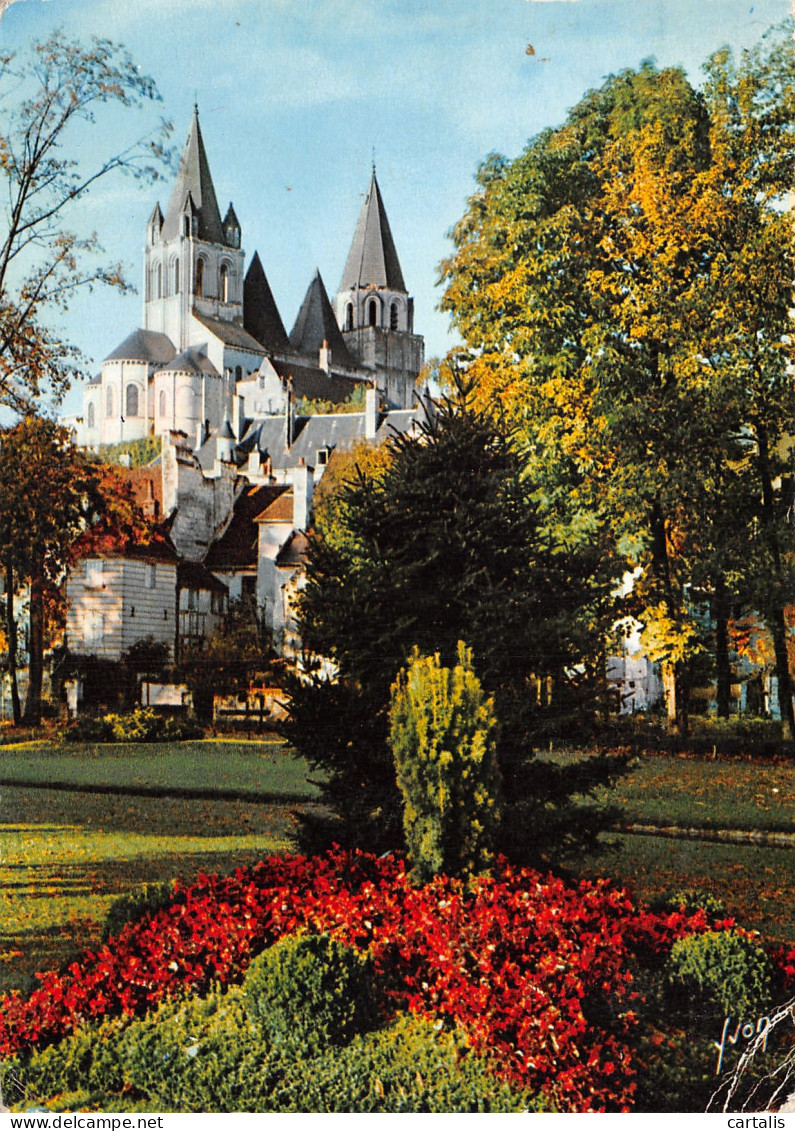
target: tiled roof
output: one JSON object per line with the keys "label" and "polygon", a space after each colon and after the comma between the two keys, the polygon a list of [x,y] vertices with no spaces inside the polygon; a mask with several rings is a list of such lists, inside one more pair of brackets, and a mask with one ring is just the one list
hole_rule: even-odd
{"label": "tiled roof", "polygon": [[213,318],[193,310],[193,316],[215,336],[226,344],[236,348],[250,351],[262,355],[265,351],[262,344],[258,341],[243,327],[235,323]]}
{"label": "tiled roof", "polygon": [[247,487],[236,500],[231,520],[221,536],[212,544],[203,564],[209,569],[216,571],[251,568],[256,567],[258,552],[258,530],[255,519],[281,495],[291,490],[287,485],[268,485],[259,487]]}
{"label": "tiled roof", "polygon": [[372,286],[407,293],[395,246],[374,169],[370,186],[361,210],[357,226],[340,285],[339,291]]}
{"label": "tiled roof", "polygon": [[174,358],[164,369],[165,372],[178,372],[199,373],[220,376],[212,361],[195,347],[190,347]]}
{"label": "tiled roof", "polygon": [[108,361],[114,360],[137,361],[143,361],[155,364],[165,364],[173,359],[176,352],[175,348],[169,337],[162,333],[139,328],[134,331],[103,360]]}
{"label": "tiled roof", "polygon": [[178,565],[177,572],[177,588],[182,589],[205,590],[228,593],[228,587],[211,573],[203,564],[186,560],[181,560]]}
{"label": "tiled roof", "polygon": [[310,400],[322,400],[337,404],[344,403],[362,384],[369,385],[367,381],[327,372],[319,368],[301,362],[272,358],[269,362],[284,381],[291,377],[294,397]]}
{"label": "tiled roof", "polygon": [[292,568],[302,565],[306,558],[309,542],[307,535],[301,531],[294,531],[279,551],[275,560],[277,567]]}

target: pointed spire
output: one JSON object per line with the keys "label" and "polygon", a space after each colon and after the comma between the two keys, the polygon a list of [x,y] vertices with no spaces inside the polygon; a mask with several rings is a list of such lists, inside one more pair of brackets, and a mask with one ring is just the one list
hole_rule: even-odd
{"label": "pointed spire", "polygon": [[255,252],[244,281],[243,313],[243,324],[245,329],[262,345],[269,351],[280,352],[289,347],[287,334],[258,254]]}
{"label": "pointed spire", "polygon": [[335,317],[324,285],[319,270],[316,270],[305,297],[289,339],[291,347],[305,357],[313,357],[316,365],[321,346],[326,342],[331,352],[332,364],[347,366],[351,365],[351,360]]}
{"label": "pointed spire", "polygon": [[200,239],[216,243],[225,243],[221,219],[198,118],[198,107],[194,105],[194,113],[161,233],[164,240],[171,240],[181,234],[180,218],[190,196],[197,216],[198,224],[196,233]]}
{"label": "pointed spire", "polygon": [[370,286],[380,287],[403,293],[407,293],[394,243],[373,165],[373,169],[369,189],[363,204],[339,289],[343,291]]}

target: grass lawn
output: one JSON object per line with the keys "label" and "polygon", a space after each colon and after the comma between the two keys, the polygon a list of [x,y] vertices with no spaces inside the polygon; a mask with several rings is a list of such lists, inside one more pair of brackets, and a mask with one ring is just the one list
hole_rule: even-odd
{"label": "grass lawn", "polygon": [[760,931],[765,942],[795,942],[795,850],[754,846],[716,844],[697,841],[622,834],[608,838],[616,844],[616,851],[602,857],[586,859],[577,866],[576,872],[580,877],[609,876],[628,887],[641,899],[647,900],[656,895],[689,887],[704,888],[720,898],[742,926]]}
{"label": "grass lawn", "polygon": [[67,784],[79,787],[141,788],[214,792],[228,790],[250,795],[297,800],[316,798],[318,790],[306,780],[310,769],[305,762],[288,754],[281,739],[266,738],[262,740],[210,740],[154,744],[85,744],[36,742],[0,747],[0,781],[11,781],[15,784]]}
{"label": "grass lawn", "polygon": [[[116,897],[141,883],[178,877],[191,881],[199,871],[229,872],[242,865],[253,864],[269,853],[293,849],[295,797],[315,797],[316,790],[306,783],[304,765],[282,753],[280,746],[257,743],[199,742],[169,746],[33,747],[2,749],[0,777],[28,780],[37,786],[0,786],[0,991],[28,986],[31,972],[57,967],[83,949],[98,944],[107,909]],[[37,787],[48,780],[84,785],[153,785],[171,788],[227,788],[251,792],[252,800],[188,799],[74,792]],[[256,793],[274,797],[268,802],[254,800]]]}
{"label": "grass lawn", "polygon": [[[625,822],[795,833],[795,765],[713,760],[661,755],[641,757],[629,774],[619,780],[614,790],[603,792],[602,798],[621,807]],[[554,761],[564,763],[581,758],[582,752],[561,751],[550,755]]]}

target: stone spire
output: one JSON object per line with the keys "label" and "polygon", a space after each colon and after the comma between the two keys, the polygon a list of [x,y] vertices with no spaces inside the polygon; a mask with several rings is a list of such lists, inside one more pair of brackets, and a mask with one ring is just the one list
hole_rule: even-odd
{"label": "stone spire", "polygon": [[375,172],[373,167],[370,185],[361,212],[339,288],[340,292],[369,287],[385,288],[391,291],[406,293],[406,288]]}
{"label": "stone spire", "polygon": [[243,313],[243,326],[265,349],[274,352],[281,352],[288,348],[287,334],[258,254],[255,252],[244,281]]}
{"label": "stone spire", "polygon": [[321,347],[327,347],[331,352],[332,363],[348,367],[351,363],[351,359],[338,325],[319,271],[316,270],[301,307],[289,339],[291,347],[302,356],[314,358],[316,365]]}
{"label": "stone spire", "polygon": [[196,222],[195,230],[189,233],[202,240],[218,244],[227,243],[199,124],[198,107],[194,106],[194,113],[161,233],[162,239],[166,242],[183,234],[180,218],[192,209]]}

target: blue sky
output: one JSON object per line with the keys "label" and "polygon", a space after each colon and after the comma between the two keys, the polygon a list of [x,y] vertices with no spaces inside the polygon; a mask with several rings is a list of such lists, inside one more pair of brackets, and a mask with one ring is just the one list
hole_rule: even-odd
{"label": "blue sky", "polygon": [[[492,150],[515,156],[542,127],[559,123],[584,92],[611,73],[651,57],[660,65],[682,64],[697,83],[703,60],[720,45],[749,46],[790,11],[786,0],[191,0],[15,0],[0,20],[0,50],[16,50],[60,27],[81,38],[97,35],[123,42],[159,87],[165,104],[152,112],[153,122],[161,112],[173,122],[175,143],[182,148],[195,95],[220,207],[234,201],[248,258],[258,249],[288,332],[316,266],[332,295],[337,288],[369,176],[372,152],[407,285],[415,298],[415,327],[426,336],[426,356],[438,355],[454,344],[445,315],[438,311],[437,264],[451,249],[445,234],[462,214],[478,163]],[[171,185],[146,186],[122,179],[105,182],[75,208],[72,227],[96,230],[109,253],[126,264],[131,280],[139,284],[145,225],[156,198],[165,207]],[[141,320],[140,297],[98,293],[74,304],[62,328],[95,367]],[[130,112],[102,117],[84,139],[84,158],[143,132],[144,116]],[[76,412],[80,400],[71,393],[64,410]]]}

